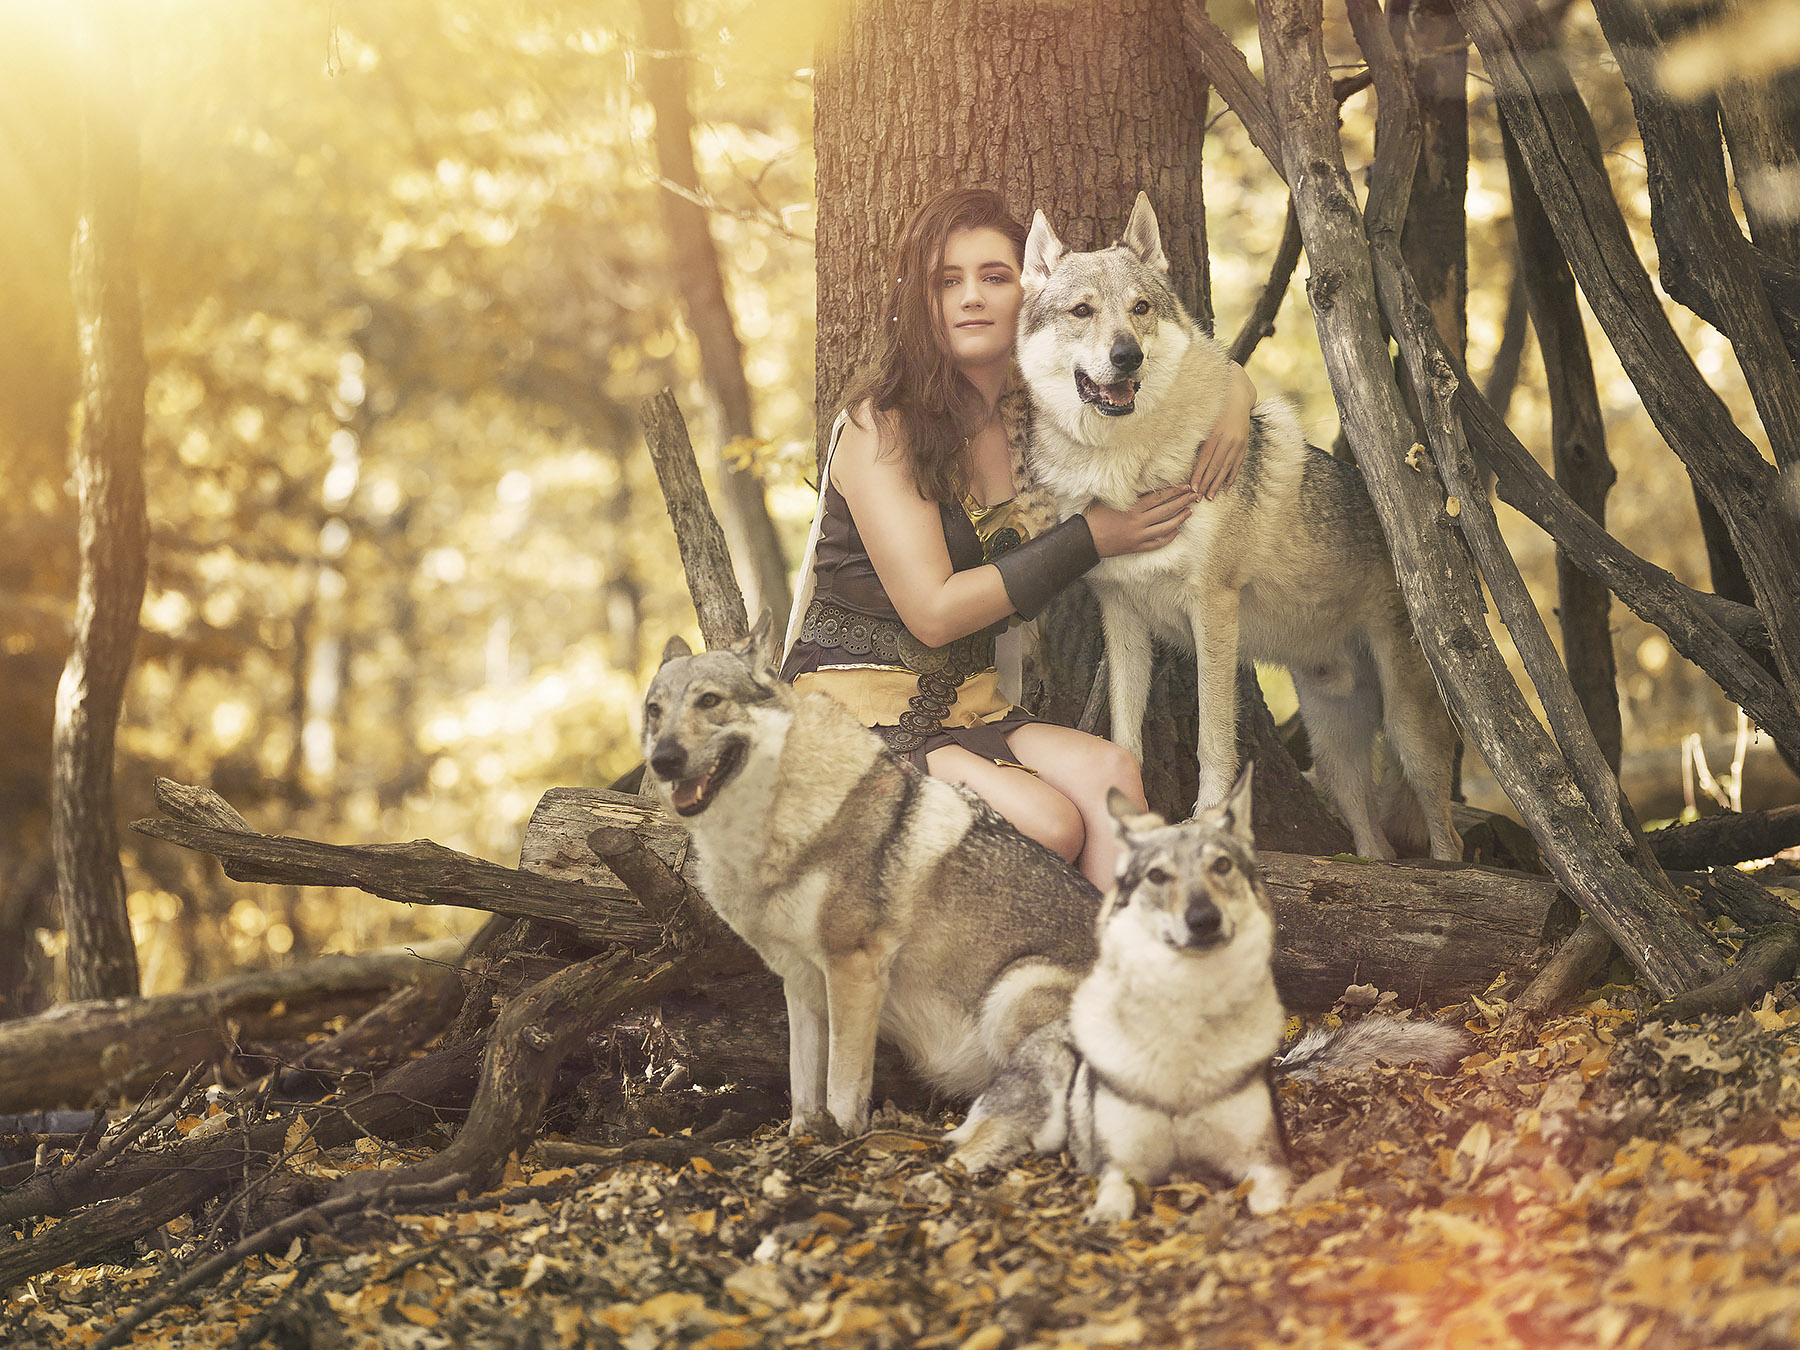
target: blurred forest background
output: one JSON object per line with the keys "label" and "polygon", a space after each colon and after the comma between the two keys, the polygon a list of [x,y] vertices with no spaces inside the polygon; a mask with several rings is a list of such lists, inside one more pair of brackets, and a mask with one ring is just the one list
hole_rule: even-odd
{"label": "blurred forest background", "polygon": [[[810,62],[835,0],[688,0],[678,6],[689,64],[695,154],[755,405],[755,435],[722,445],[665,235],[640,9],[628,1],[408,0],[351,9],[323,0],[161,0],[116,10],[130,29],[142,170],[138,247],[149,377],[146,447],[152,538],[143,624],[118,742],[119,819],[150,816],[155,776],[214,787],[261,830],[345,843],[425,837],[510,866],[536,799],[551,785],[604,786],[635,763],[637,701],[667,635],[697,636],[669,522],[642,439],[636,404],[665,384],[676,391],[709,466],[723,454],[755,469],[794,563],[812,506],[814,299]],[[52,712],[75,603],[76,527],[68,457],[77,374],[68,263],[80,155],[66,32],[54,6],[0,3],[0,536],[0,956],[34,993],[12,1016],[62,996],[47,818]],[[209,858],[124,834],[126,876],[145,994],[233,971],[473,929],[480,919],[342,892],[234,885]],[[1628,547],[1703,590],[1710,582],[1690,489],[1596,327],[1589,325],[1617,482],[1607,525]],[[1204,167],[1215,306],[1227,337],[1258,296],[1281,233],[1286,192],[1228,112],[1213,122]],[[1737,712],[1659,633],[1614,606],[1626,755],[1731,734]],[[1514,278],[1510,206],[1492,100],[1476,59],[1471,81],[1469,369],[1493,366]],[[1589,11],[1573,8],[1566,37],[1619,196],[1654,277],[1644,168],[1626,94]],[[1303,262],[1252,378],[1298,398],[1317,444],[1336,436],[1336,416],[1305,303]],[[1671,303],[1675,327],[1751,436],[1766,445],[1726,340]],[[1552,543],[1504,505],[1501,522],[1543,610],[1556,602]],[[1527,347],[1509,418],[1528,446],[1547,445],[1549,411],[1534,347]],[[1233,0],[1209,10],[1256,61],[1252,6]],[[1353,146],[1373,140],[1366,92],[1345,106]],[[1353,61],[1347,30],[1329,39]]]}

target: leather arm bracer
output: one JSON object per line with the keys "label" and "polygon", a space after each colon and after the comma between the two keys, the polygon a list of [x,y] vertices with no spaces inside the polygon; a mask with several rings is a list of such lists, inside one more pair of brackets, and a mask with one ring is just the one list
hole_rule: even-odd
{"label": "leather arm bracer", "polygon": [[1086,517],[1078,514],[993,559],[1007,594],[1021,618],[1035,619],[1058,593],[1100,561]]}

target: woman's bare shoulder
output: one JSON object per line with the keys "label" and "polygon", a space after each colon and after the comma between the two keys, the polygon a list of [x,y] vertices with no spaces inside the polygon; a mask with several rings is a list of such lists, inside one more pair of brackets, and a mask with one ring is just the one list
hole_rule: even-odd
{"label": "woman's bare shoulder", "polygon": [[834,466],[842,466],[858,476],[874,468],[882,471],[903,470],[903,456],[898,452],[897,421],[891,412],[876,409],[867,401],[860,405],[850,408],[834,454]]}

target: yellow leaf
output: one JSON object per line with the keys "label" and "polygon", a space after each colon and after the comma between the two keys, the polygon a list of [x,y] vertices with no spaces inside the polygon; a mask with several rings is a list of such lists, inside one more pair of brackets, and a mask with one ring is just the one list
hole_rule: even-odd
{"label": "yellow leaf", "polygon": [[689,1213],[686,1217],[689,1223],[697,1232],[704,1236],[710,1236],[716,1228],[717,1216],[716,1210],[709,1210]]}
{"label": "yellow leaf", "polygon": [[697,1155],[690,1158],[690,1163],[694,1171],[701,1174],[714,1174],[717,1170],[706,1158]]}
{"label": "yellow leaf", "polygon": [[957,1350],[998,1350],[1007,1342],[1007,1332],[998,1324],[989,1324],[972,1334],[961,1343]]}
{"label": "yellow leaf", "polygon": [[1466,1133],[1456,1149],[1452,1167],[1451,1179],[1472,1185],[1484,1168],[1492,1149],[1493,1141],[1491,1128],[1485,1120],[1478,1120]]}
{"label": "yellow leaf", "polygon": [[529,1177],[529,1184],[534,1186],[547,1185],[571,1179],[575,1176],[575,1169],[571,1167],[560,1167],[536,1172]]}
{"label": "yellow leaf", "polygon": [[440,1320],[439,1314],[427,1307],[413,1303],[401,1303],[396,1305],[396,1311],[406,1320],[416,1325],[428,1328],[436,1326]]}

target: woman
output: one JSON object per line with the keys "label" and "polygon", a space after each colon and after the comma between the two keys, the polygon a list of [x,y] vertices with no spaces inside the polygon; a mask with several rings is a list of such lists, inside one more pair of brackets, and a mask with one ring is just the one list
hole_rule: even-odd
{"label": "woman", "polygon": [[1101,557],[1159,548],[1172,539],[1196,502],[1228,487],[1247,445],[1254,390],[1243,373],[1219,428],[1200,450],[1192,481],[1144,497],[1126,513],[1096,503],[1059,525],[1016,491],[1024,428],[1024,391],[1011,387],[1025,230],[988,189],[959,189],[940,194],[917,212],[902,234],[884,354],[850,395],[835,427],[822,478],[820,512],[807,562],[814,585],[797,600],[782,674],[799,689],[830,692],[925,772],[967,785],[1024,832],[1052,849],[1102,889],[1110,887],[1115,847],[1105,800],[1112,787],[1144,806],[1139,766],[1128,753],[1097,737],[1033,719],[1000,694],[993,644],[1015,614],[1029,619]]}

